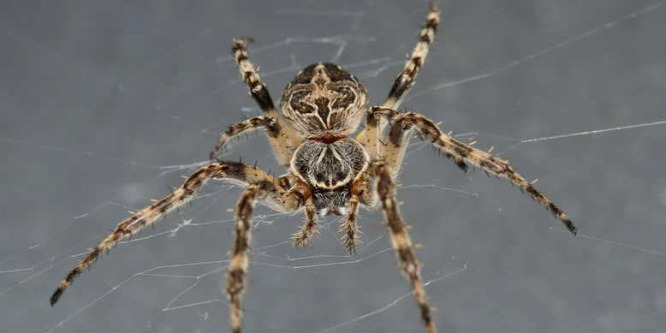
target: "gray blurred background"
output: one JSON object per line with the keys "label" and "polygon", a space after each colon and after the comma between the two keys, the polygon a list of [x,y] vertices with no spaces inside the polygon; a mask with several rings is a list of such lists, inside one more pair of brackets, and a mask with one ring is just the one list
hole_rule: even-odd
{"label": "gray blurred background", "polygon": [[[241,189],[212,182],[196,200],[131,241],[121,244],[81,277],[53,309],[47,304],[49,295],[87,249],[97,244],[127,214],[162,196],[207,157],[221,130],[234,121],[260,114],[240,80],[229,54],[232,37],[253,36],[252,56],[275,99],[299,68],[317,61],[335,61],[356,74],[369,89],[373,103],[381,102],[416,41],[427,10],[427,1],[224,1],[0,1],[0,187],[0,332],[226,332],[228,312],[223,281],[226,253],[231,246],[232,211]],[[402,209],[424,264],[423,274],[441,332],[659,332],[666,324],[666,179],[664,175],[666,132],[666,1],[622,0],[449,0],[443,3],[442,25],[424,69],[404,106],[433,118],[465,140],[478,140],[481,148],[491,147],[527,178],[540,178],[538,187],[565,209],[580,228],[579,237],[571,237],[557,220],[510,185],[475,171],[466,175],[416,140],[400,176]],[[348,257],[336,239],[337,220],[329,218],[320,238],[310,248],[294,250],[288,241],[303,217],[280,216],[260,207],[255,225],[251,273],[245,305],[245,332],[422,332],[418,311],[397,268],[380,212],[362,212],[363,246],[356,256]],[[236,144],[228,159],[257,160],[260,167],[283,172],[275,163],[262,133]]]}

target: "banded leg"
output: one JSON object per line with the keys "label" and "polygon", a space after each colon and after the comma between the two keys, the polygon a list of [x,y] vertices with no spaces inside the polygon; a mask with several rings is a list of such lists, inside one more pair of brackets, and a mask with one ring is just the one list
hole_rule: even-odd
{"label": "banded leg", "polygon": [[425,24],[421,29],[419,33],[420,39],[406,63],[405,67],[395,80],[393,85],[386,100],[381,106],[397,109],[409,90],[414,84],[415,79],[423,65],[428,54],[430,45],[434,40],[436,31],[439,25],[441,12],[435,1],[431,1],[430,5],[430,9],[426,19]]}
{"label": "banded leg", "polygon": [[98,245],[91,250],[63,280],[50,298],[51,306],[56,303],[69,285],[87,268],[105,252],[109,250],[123,240],[137,233],[146,227],[151,225],[167,213],[189,201],[200,189],[211,178],[232,180],[246,184],[262,184],[273,189],[269,198],[274,205],[280,207],[286,211],[292,211],[297,209],[300,202],[300,197],[287,195],[287,189],[283,189],[276,186],[277,180],[260,169],[239,163],[231,162],[219,162],[202,167],[197,170],[184,181],[183,185],[165,197],[131,216],[118,224],[115,230],[110,234]]}
{"label": "banded leg", "polygon": [[420,132],[423,137],[445,154],[456,157],[467,163],[480,168],[484,171],[495,176],[506,179],[528,194],[542,205],[561,221],[572,234],[576,235],[577,229],[573,223],[562,210],[535,188],[532,183],[527,181],[510,166],[507,161],[499,159],[488,152],[477,149],[461,142],[442,132],[440,128],[431,120],[421,114],[409,112],[405,113],[393,112],[381,113],[389,118],[394,123],[388,139],[390,147],[398,147],[403,144],[403,132],[412,128]]}
{"label": "banded leg", "polygon": [[230,125],[227,130],[221,133],[218,142],[210,154],[210,159],[213,160],[217,158],[222,148],[233,138],[243,133],[261,128],[265,128],[267,135],[271,138],[276,139],[279,135],[276,125],[276,120],[268,116],[258,116]]}
{"label": "banded leg", "polygon": [[258,199],[267,195],[266,189],[258,185],[250,185],[242,194],[237,204],[236,211],[236,218],[235,239],[233,247],[231,251],[231,259],[228,270],[228,285],[226,289],[230,303],[230,324],[232,333],[241,333],[242,327],[242,296],[245,286],[245,278],[247,274],[249,261],[247,252],[249,248],[251,237],[251,219],[254,205]]}
{"label": "banded leg", "polygon": [[261,81],[259,76],[248,56],[247,39],[233,39],[232,53],[239,68],[240,73],[249,90],[249,93],[264,113],[275,120],[274,129],[274,135],[269,137],[269,141],[279,163],[288,168],[293,151],[301,144],[301,139],[294,131],[279,120],[279,116],[268,90],[265,84]]}
{"label": "banded leg", "polygon": [[[384,152],[383,157],[392,173],[392,177],[396,177],[401,167],[408,146],[413,133],[413,127],[411,124],[393,120],[399,119],[400,113],[392,109],[380,107],[374,107],[370,110],[379,117],[385,117],[390,119],[391,126],[388,135],[388,139],[384,143]],[[463,158],[446,152],[442,152],[445,156],[452,161],[463,171],[467,171],[468,167]]]}
{"label": "banded leg", "polygon": [[359,207],[361,202],[370,204],[371,198],[368,196],[371,191],[367,188],[369,184],[366,180],[364,176],[355,181],[352,185],[348,207],[348,212],[339,227],[339,232],[341,235],[341,242],[344,247],[350,254],[354,254],[356,251],[356,247],[360,242],[360,229],[356,223]]}
{"label": "banded leg", "polygon": [[356,247],[360,242],[360,229],[356,222],[356,220],[359,208],[359,200],[358,196],[352,194],[349,200],[349,211],[342,222],[339,227],[340,241],[349,254],[354,254],[356,251]]}
{"label": "banded leg", "polygon": [[[435,34],[439,25],[441,12],[435,1],[430,1],[430,9],[425,22],[419,33],[420,39],[407,61],[403,70],[395,80],[382,107],[397,109],[409,90],[414,84],[419,71],[422,67],[428,54],[430,45],[434,40]],[[381,148],[379,144],[379,136],[383,131],[386,125],[382,118],[378,119],[371,113],[367,113],[366,126],[364,130],[357,135],[356,140],[364,144],[370,155],[372,160],[376,160],[381,154]]]}
{"label": "banded leg", "polygon": [[413,249],[408,232],[408,227],[401,218],[395,198],[395,187],[391,177],[391,172],[387,166],[382,162],[378,162],[373,165],[375,174],[377,178],[377,190],[389,229],[391,235],[392,245],[395,251],[403,272],[410,282],[413,294],[420,307],[421,317],[426,329],[427,333],[437,333],[436,325],[432,317],[432,309],[428,302],[428,298],[423,285],[420,275],[420,264]]}
{"label": "banded leg", "polygon": [[300,228],[297,232],[292,235],[292,242],[295,247],[303,247],[309,244],[314,237],[319,234],[319,225],[317,219],[317,212],[314,203],[313,197],[309,197],[309,198],[305,200],[304,210],[305,210],[306,221]]}

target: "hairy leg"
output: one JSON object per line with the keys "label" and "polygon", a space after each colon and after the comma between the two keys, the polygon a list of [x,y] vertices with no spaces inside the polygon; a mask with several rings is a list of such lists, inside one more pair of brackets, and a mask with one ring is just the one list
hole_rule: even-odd
{"label": "hairy leg", "polygon": [[292,242],[295,247],[303,247],[309,244],[314,237],[319,234],[319,225],[317,220],[317,216],[316,207],[315,208],[313,197],[309,197],[305,202],[304,207],[306,219],[304,224],[300,227],[298,231],[292,235]]}
{"label": "hairy leg", "polygon": [[239,163],[231,162],[219,162],[202,167],[197,170],[185,180],[182,186],[160,200],[134,214],[125,220],[119,223],[115,230],[110,234],[99,244],[90,251],[64,279],[50,298],[51,305],[55,304],[66,289],[78,276],[104,253],[109,250],[123,240],[137,233],[146,227],[155,223],[158,219],[174,209],[189,201],[203,186],[210,178],[231,180],[245,184],[263,184],[272,188],[269,198],[274,206],[278,206],[287,211],[293,211],[297,209],[300,203],[300,198],[294,195],[288,195],[287,190],[274,185],[278,183],[277,179],[257,168]]}
{"label": "hairy leg", "polygon": [[[439,25],[441,12],[435,1],[430,1],[430,9],[424,25],[421,29],[419,34],[420,38],[418,42],[407,61],[403,70],[395,80],[387,97],[382,107],[397,109],[409,90],[414,84],[417,76],[424,63],[428,53],[430,45],[434,40],[435,34]],[[359,133],[356,140],[364,144],[370,155],[372,160],[378,159],[381,154],[381,148],[379,144],[379,137],[383,131],[386,124],[381,118],[376,118],[372,111],[367,114],[366,124],[364,130]]]}
{"label": "hairy leg", "polygon": [[250,185],[242,194],[237,204],[236,211],[236,225],[234,237],[235,239],[233,247],[230,253],[231,257],[227,275],[228,285],[226,289],[230,303],[230,324],[232,333],[241,333],[242,329],[242,296],[245,286],[245,280],[248,270],[248,253],[251,237],[251,219],[254,206],[257,200],[267,195],[267,187],[258,185]]}
{"label": "hairy leg", "polygon": [[274,139],[279,137],[279,132],[276,126],[276,120],[269,116],[259,116],[253,118],[247,119],[243,121],[235,123],[229,126],[227,130],[221,133],[218,142],[210,154],[210,159],[213,160],[217,158],[220,153],[222,148],[232,139],[237,136],[257,129],[264,128],[269,137]]}
{"label": "hairy leg", "polygon": [[234,39],[233,43],[232,52],[235,60],[239,68],[240,73],[249,90],[249,93],[264,113],[275,120],[272,133],[269,137],[269,141],[279,163],[288,168],[293,151],[301,144],[301,138],[280,119],[266,85],[262,82],[256,70],[251,62],[250,63],[246,39]]}
{"label": "hairy leg", "polygon": [[364,176],[363,176],[352,183],[348,208],[349,210],[339,227],[339,232],[341,235],[341,243],[350,254],[354,254],[356,251],[356,247],[360,242],[360,229],[356,222],[360,203],[371,205],[370,193],[373,191],[369,188],[370,184]]}
{"label": "hairy leg", "polygon": [[[395,178],[400,169],[411,138],[413,133],[413,126],[409,123],[393,120],[398,119],[400,113],[392,109],[380,107],[374,107],[370,110],[379,117],[383,116],[390,120],[390,129],[387,135],[389,139],[384,141],[384,148],[383,157],[392,173]],[[467,171],[468,167],[463,158],[446,152],[442,152],[445,156],[452,161],[463,171]]]}
{"label": "hairy leg", "polygon": [[385,107],[398,108],[408,91],[413,85],[420,69],[422,68],[429,51],[430,44],[434,41],[436,31],[439,25],[441,12],[435,1],[431,1],[430,5],[430,9],[426,19],[425,24],[421,29],[419,33],[420,39],[406,63],[403,70],[396,79],[390,91],[386,101],[381,105]]}
{"label": "hairy leg", "polygon": [[389,118],[393,127],[388,138],[388,150],[399,150],[404,143],[404,132],[412,128],[420,133],[423,137],[446,155],[456,157],[466,163],[480,168],[484,171],[495,176],[506,179],[518,187],[540,203],[565,225],[570,232],[575,235],[577,230],[573,223],[562,210],[549,199],[539,192],[535,187],[512,168],[507,161],[502,160],[485,151],[480,150],[456,140],[444,132],[431,120],[421,114],[409,112],[403,114],[393,110],[388,111],[384,110],[381,114]]}
{"label": "hairy leg", "polygon": [[349,201],[349,211],[342,221],[339,227],[340,239],[343,246],[350,254],[355,254],[357,245],[360,243],[360,229],[356,222],[359,206],[359,197],[352,194]]}
{"label": "hairy leg", "polygon": [[428,333],[437,333],[436,325],[432,317],[432,309],[428,302],[428,298],[423,285],[420,275],[420,264],[413,249],[408,232],[408,227],[402,219],[400,215],[395,197],[395,189],[390,170],[384,162],[376,162],[373,166],[377,181],[377,190],[390,233],[393,247],[395,251],[403,272],[410,282],[413,294],[420,307],[421,317]]}

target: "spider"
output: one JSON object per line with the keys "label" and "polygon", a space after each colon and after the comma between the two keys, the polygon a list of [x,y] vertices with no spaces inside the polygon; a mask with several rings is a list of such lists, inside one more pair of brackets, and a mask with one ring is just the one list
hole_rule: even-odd
{"label": "spider", "polygon": [[[433,0],[416,45],[403,70],[395,80],[383,105],[369,107],[366,89],[354,76],[337,65],[329,63],[318,63],[305,67],[286,87],[280,98],[280,116],[267,89],[249,59],[248,46],[249,39],[237,39],[233,41],[232,53],[252,97],[265,114],[232,125],[220,135],[219,141],[210,155],[212,163],[198,169],[185,180],[184,184],[165,197],[124,220],[67,275],[50,298],[51,305],[55,304],[69,285],[104,252],[150,225],[169,212],[187,202],[211,179],[231,181],[245,186],[235,209],[236,224],[227,275],[228,284],[226,290],[230,304],[230,327],[232,333],[240,333],[242,329],[242,296],[248,271],[248,251],[252,226],[251,220],[254,204],[260,201],[276,211],[293,213],[303,211],[305,216],[304,224],[291,238],[296,247],[306,246],[318,233],[318,217],[334,214],[344,216],[340,224],[341,243],[350,254],[354,253],[359,240],[359,230],[356,222],[359,208],[380,206],[383,211],[400,268],[410,283],[412,292],[420,309],[421,319],[427,333],[437,332],[429,301],[420,276],[420,263],[416,257],[406,224],[400,215],[395,196],[395,181],[411,136],[414,131],[465,172],[470,164],[489,174],[506,179],[544,206],[575,235],[577,229],[563,211],[520,175],[505,161],[453,138],[441,130],[435,122],[418,113],[397,111],[423,65],[440,21],[440,10]],[[232,138],[256,129],[264,129],[278,162],[288,170],[283,176],[276,177],[254,166],[217,159],[221,150]],[[351,137],[365,116],[365,125],[355,137]]]}

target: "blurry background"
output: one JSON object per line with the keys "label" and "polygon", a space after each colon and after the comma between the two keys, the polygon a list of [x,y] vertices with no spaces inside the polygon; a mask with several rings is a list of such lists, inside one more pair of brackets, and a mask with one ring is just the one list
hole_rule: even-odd
{"label": "blurry background", "polygon": [[[333,61],[354,72],[367,87],[373,103],[381,103],[416,42],[427,11],[427,1],[124,1],[1,1],[0,18],[0,212],[0,332],[226,332],[228,312],[223,275],[232,238],[233,208],[241,189],[211,182],[196,200],[129,242],[121,244],[81,277],[53,309],[47,302],[52,291],[88,248],[95,245],[128,214],[163,196],[208,157],[220,131],[232,122],[260,114],[241,81],[229,53],[232,37],[254,36],[251,57],[275,98],[300,68],[316,61]],[[556,219],[510,185],[475,171],[466,174],[416,140],[403,169],[399,197],[414,240],[424,246],[418,251],[440,332],[655,332],[666,325],[666,182],[664,175],[666,132],[666,0],[501,0],[442,0],[442,25],[426,65],[404,107],[432,117],[463,140],[479,140],[477,147],[494,149],[528,179],[540,178],[538,186],[570,215],[581,231],[573,238]],[[251,272],[245,303],[245,332],[422,332],[418,311],[395,262],[380,212],[362,212],[363,245],[357,255],[349,258],[337,241],[337,219],[328,219],[319,239],[310,248],[294,250],[288,241],[303,217],[280,216],[260,207],[255,224]],[[242,159],[281,174],[261,132],[235,145],[228,159]]]}

